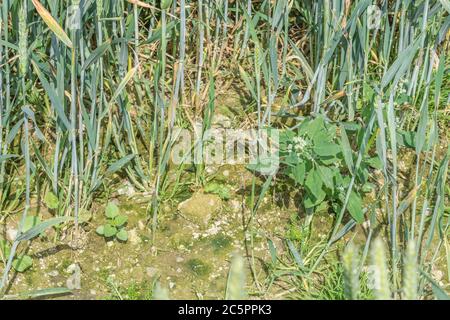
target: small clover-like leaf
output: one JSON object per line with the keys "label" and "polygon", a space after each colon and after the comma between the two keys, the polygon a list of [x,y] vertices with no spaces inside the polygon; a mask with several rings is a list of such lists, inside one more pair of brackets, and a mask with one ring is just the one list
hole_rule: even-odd
{"label": "small clover-like leaf", "polygon": [[104,236],[104,226],[103,225],[99,226],[96,230],[96,233],[102,236]]}
{"label": "small clover-like leaf", "polygon": [[108,238],[115,236],[117,232],[117,228],[116,227],[109,224],[106,224],[104,227],[104,235],[107,239]]}
{"label": "small clover-like leaf", "polygon": [[120,227],[124,225],[127,222],[128,218],[127,216],[123,215],[119,215],[114,218],[113,222],[116,227]]}
{"label": "small clover-like leaf", "polygon": [[128,232],[124,229],[120,230],[116,235],[116,236],[120,241],[124,241],[124,242],[128,240]]}

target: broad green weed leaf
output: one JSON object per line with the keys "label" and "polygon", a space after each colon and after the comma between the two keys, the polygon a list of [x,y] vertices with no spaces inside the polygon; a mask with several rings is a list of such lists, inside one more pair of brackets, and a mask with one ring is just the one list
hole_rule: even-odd
{"label": "broad green weed leaf", "polygon": [[337,155],[341,150],[340,151],[341,148],[336,144],[322,140],[321,142],[315,144],[313,148],[314,152],[321,157],[333,157]]}
{"label": "broad green weed leaf", "polygon": [[31,257],[26,255],[22,255],[14,259],[14,260],[12,264],[13,267],[16,271],[21,273],[24,272],[32,266],[33,262]]}
{"label": "broad green weed leaf", "polygon": [[306,179],[305,184],[307,191],[304,202],[306,208],[311,208],[318,205],[325,199],[326,195],[325,191],[322,189],[323,183],[322,179],[318,171],[313,168],[308,175]]}
{"label": "broad green weed leaf", "polygon": [[414,149],[416,146],[416,132],[412,131],[408,131],[398,130],[397,133],[397,140],[399,145],[402,146]]}
{"label": "broad green weed leaf", "polygon": [[364,222],[364,214],[362,208],[362,200],[358,194],[356,192],[352,191],[350,195],[349,201],[347,207],[348,210],[352,217],[354,218],[356,222],[360,223]]}
{"label": "broad green weed leaf", "polygon": [[325,125],[323,117],[317,117],[308,124],[306,128],[305,127],[306,132],[305,132],[310,138],[315,139],[319,133],[319,132],[323,132],[325,128]]}
{"label": "broad green weed leaf", "polygon": [[48,191],[45,196],[44,198],[44,202],[49,209],[57,209],[59,204],[59,201],[57,197],[53,192],[49,191]]}
{"label": "broad green weed leaf", "polygon": [[303,185],[305,179],[306,167],[304,162],[301,162],[299,163],[293,167],[290,168],[289,173],[290,176],[297,184],[302,185]]}
{"label": "broad green weed leaf", "polygon": [[100,225],[102,226],[97,227],[96,232],[98,234],[102,236],[104,236],[104,225]]}
{"label": "broad green weed leaf", "polygon": [[317,167],[320,176],[323,182],[328,189],[333,190],[334,188],[333,176],[333,172],[329,167],[323,166],[318,166],[318,169]]}
{"label": "broad green weed leaf", "polygon": [[306,194],[304,200],[304,204],[307,209],[315,207],[321,203],[325,198],[326,197],[326,193],[322,190],[321,189],[317,195],[318,196],[314,196],[308,192]]}
{"label": "broad green weed leaf", "polygon": [[321,177],[319,173],[316,169],[313,168],[309,173],[306,178],[305,185],[309,192],[316,198],[320,198],[320,196],[322,192],[322,188],[323,182]]}
{"label": "broad green weed leaf", "polygon": [[117,232],[117,228],[116,227],[109,224],[106,224],[104,227],[104,235],[107,239],[108,238],[115,236]]}
{"label": "broad green weed leaf", "polygon": [[116,236],[119,240],[124,241],[124,242],[128,240],[128,234],[126,230],[123,229],[119,231],[116,235]]}
{"label": "broad green weed leaf", "polygon": [[119,215],[115,217],[113,221],[114,221],[114,225],[117,227],[121,227],[122,226],[127,222],[128,218],[127,216],[123,215]]}
{"label": "broad green weed leaf", "polygon": [[109,219],[114,219],[115,217],[119,215],[120,211],[116,204],[112,203],[114,202],[109,202],[106,207],[105,209],[105,213],[106,217],[111,218]]}

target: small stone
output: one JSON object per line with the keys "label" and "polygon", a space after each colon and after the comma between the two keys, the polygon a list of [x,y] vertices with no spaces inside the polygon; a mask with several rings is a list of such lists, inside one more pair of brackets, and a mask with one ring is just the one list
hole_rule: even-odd
{"label": "small stone", "polygon": [[183,262],[184,260],[184,258],[180,257],[176,257],[176,262],[179,263]]}
{"label": "small stone", "polygon": [[107,278],[107,283],[113,284],[117,285],[118,283],[116,281],[116,275],[114,274],[110,274]]}
{"label": "small stone", "polygon": [[93,289],[91,289],[90,292],[91,295],[96,296],[97,295],[97,291]]}
{"label": "small stone", "polygon": [[211,175],[215,173],[218,171],[218,167],[213,165],[207,165],[205,168],[206,173],[210,175]]}
{"label": "small stone", "polygon": [[107,246],[111,248],[112,247],[114,246],[114,242],[112,241],[108,241],[107,244]]}
{"label": "small stone", "polygon": [[229,200],[230,209],[231,207],[232,212],[236,213],[240,212],[241,208],[241,204],[238,200],[234,199],[233,198],[230,202]]}
{"label": "small stone", "polygon": [[229,170],[224,170],[222,174],[223,174],[224,177],[229,177],[230,173]]}
{"label": "small stone", "polygon": [[6,230],[6,236],[8,240],[12,242],[16,239],[18,232],[19,231],[15,228],[11,227]]}
{"label": "small stone", "polygon": [[146,227],[145,224],[146,223],[142,220],[139,220],[138,222],[138,226],[139,230],[143,231]]}
{"label": "small stone", "polygon": [[139,245],[142,241],[137,232],[136,228],[133,229],[128,231],[128,238],[129,242],[133,245]]}
{"label": "small stone", "polygon": [[56,270],[52,270],[54,271],[51,271],[47,274],[51,277],[57,277],[59,274],[60,273]]}
{"label": "small stone", "polygon": [[169,289],[171,290],[175,287],[175,283],[173,282],[169,282]]}
{"label": "small stone", "polygon": [[72,274],[66,281],[66,285],[68,289],[73,290],[77,290],[81,289],[81,269],[78,264],[74,263],[69,266],[66,271],[67,273]]}
{"label": "small stone", "polygon": [[366,220],[362,225],[365,230],[369,230],[370,228],[370,220]]}
{"label": "small stone", "polygon": [[214,214],[218,213],[220,211],[222,204],[220,197],[214,194],[210,194],[196,193],[191,198],[184,201],[178,205],[178,209],[182,216],[192,222],[197,224],[202,227],[207,226]]}
{"label": "small stone", "polygon": [[441,270],[437,269],[433,269],[435,270],[432,270],[432,275],[434,279],[438,282],[442,280],[444,275],[444,274]]}
{"label": "small stone", "polygon": [[123,184],[123,186],[117,190],[117,193],[120,195],[125,195],[129,197],[133,196],[136,192],[133,186],[129,181],[125,181]]}
{"label": "small stone", "polygon": [[146,272],[147,276],[151,278],[156,276],[158,273],[158,269],[153,267],[148,267],[147,269],[146,267]]}

